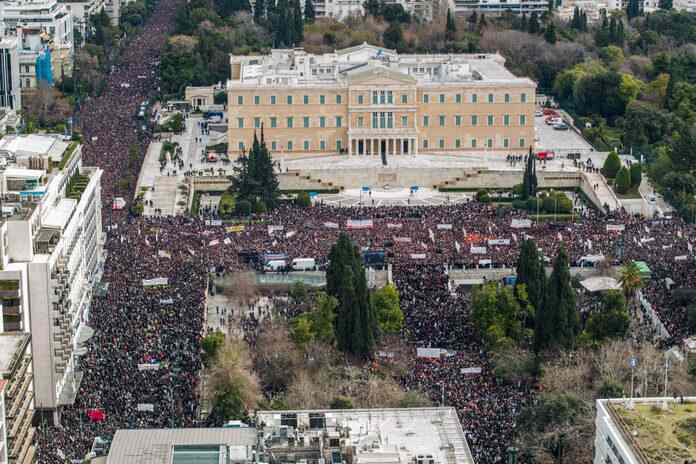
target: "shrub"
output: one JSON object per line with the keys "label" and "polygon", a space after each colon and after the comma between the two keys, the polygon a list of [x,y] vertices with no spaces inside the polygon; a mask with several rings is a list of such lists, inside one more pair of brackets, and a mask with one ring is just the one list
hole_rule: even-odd
{"label": "shrub", "polygon": [[353,403],[351,398],[344,396],[337,396],[331,401],[330,405],[330,409],[353,409]]}
{"label": "shrub", "polygon": [[621,167],[621,162],[619,157],[616,151],[611,151],[607,157],[601,171],[604,176],[608,178],[615,178]]}
{"label": "shrub", "polygon": [[637,163],[633,163],[630,168],[630,179],[632,187],[637,187],[640,185],[642,178],[642,172],[641,165]]}
{"label": "shrub", "polygon": [[261,200],[257,200],[254,204],[254,212],[258,214],[266,212],[267,210],[266,204]]}
{"label": "shrub", "polygon": [[304,192],[300,192],[296,195],[295,202],[298,206],[303,207],[310,207],[311,205],[311,200],[308,193],[303,191]]}
{"label": "shrub", "polygon": [[520,197],[523,195],[524,191],[524,185],[522,184],[518,184],[514,186],[512,192],[515,197]]}
{"label": "shrub", "polygon": [[689,359],[688,364],[687,371],[690,376],[695,377],[696,377],[696,358],[693,358],[693,357]]}
{"label": "shrub", "polygon": [[621,167],[616,177],[615,183],[615,187],[618,193],[623,194],[627,193],[631,187],[631,177],[629,171],[626,167]]}
{"label": "shrub", "polygon": [[485,190],[480,190],[476,192],[475,199],[480,202],[483,203],[487,203],[491,201],[489,193]]}
{"label": "shrub", "polygon": [[517,200],[513,200],[512,205],[514,209],[517,209],[522,210],[527,209],[527,201],[516,199]]}
{"label": "shrub", "polygon": [[235,206],[235,210],[236,214],[244,216],[248,216],[251,212],[251,203],[247,200],[241,200],[237,202]]}
{"label": "shrub", "polygon": [[621,398],[624,393],[623,385],[613,380],[605,380],[602,384],[598,392],[600,398]]}
{"label": "shrub", "polygon": [[541,208],[541,200],[537,198],[529,198],[526,202],[526,207],[528,211],[536,211],[538,207],[540,210]]}

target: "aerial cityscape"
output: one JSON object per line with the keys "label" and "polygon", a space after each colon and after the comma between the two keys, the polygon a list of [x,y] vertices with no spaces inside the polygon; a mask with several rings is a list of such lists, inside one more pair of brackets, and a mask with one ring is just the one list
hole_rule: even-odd
{"label": "aerial cityscape", "polygon": [[0,11],[0,464],[571,464],[694,464],[696,455],[696,1],[685,0],[1,0]]}

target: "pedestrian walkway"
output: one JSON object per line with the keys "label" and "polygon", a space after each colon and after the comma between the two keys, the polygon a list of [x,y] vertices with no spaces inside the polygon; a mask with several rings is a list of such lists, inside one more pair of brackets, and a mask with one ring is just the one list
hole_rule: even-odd
{"label": "pedestrian walkway", "polygon": [[160,215],[173,215],[177,214],[177,188],[179,181],[178,177],[170,176],[157,176],[154,181],[154,190],[151,191],[149,197],[152,203],[145,214],[154,214],[154,210],[160,210]]}
{"label": "pedestrian walkway", "polygon": [[595,192],[602,206],[603,205],[607,205],[611,211],[617,210],[622,206],[618,198],[608,185],[604,176],[599,173],[592,172],[590,173],[585,173],[587,179],[592,186],[596,185]]}

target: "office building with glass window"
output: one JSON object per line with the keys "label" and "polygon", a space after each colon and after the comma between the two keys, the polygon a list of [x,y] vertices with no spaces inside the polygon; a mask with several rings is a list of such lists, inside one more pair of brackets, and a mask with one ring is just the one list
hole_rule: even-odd
{"label": "office building with glass window", "polygon": [[274,155],[321,155],[346,154],[351,156],[483,153],[487,152],[520,153],[528,151],[534,140],[534,112],[536,83],[529,79],[516,77],[505,68],[504,58],[497,54],[400,55],[394,51],[365,44],[323,55],[312,55],[301,49],[272,50],[269,56],[231,56],[231,79],[227,82],[229,117],[229,151],[234,156],[249,148],[254,136],[263,127],[265,140]]}

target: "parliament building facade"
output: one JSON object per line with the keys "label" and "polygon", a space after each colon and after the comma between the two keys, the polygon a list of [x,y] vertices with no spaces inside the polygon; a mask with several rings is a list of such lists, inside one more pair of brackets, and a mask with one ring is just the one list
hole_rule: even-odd
{"label": "parliament building facade", "polygon": [[310,54],[301,49],[272,50],[269,56],[231,56],[231,79],[227,82],[228,102],[228,138],[230,155],[236,156],[250,147],[255,133],[260,134],[262,128],[266,144],[274,155],[325,155],[346,154],[352,156],[487,153],[526,153],[534,142],[535,81],[516,77],[505,68],[503,58],[496,54],[398,55],[395,51],[364,44],[324,55]]}

